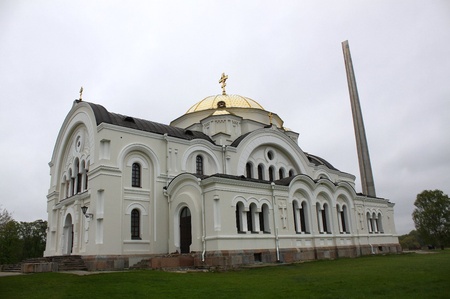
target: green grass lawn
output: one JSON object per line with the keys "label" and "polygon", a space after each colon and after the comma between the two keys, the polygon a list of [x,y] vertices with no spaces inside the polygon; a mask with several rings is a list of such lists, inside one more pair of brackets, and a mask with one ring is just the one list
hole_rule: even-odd
{"label": "green grass lawn", "polygon": [[295,264],[243,269],[235,271],[208,273],[197,272],[193,273],[174,273],[148,270],[97,274],[84,276],[62,273],[40,273],[18,276],[0,277],[0,298],[164,298],[314,298],[450,298],[450,250],[437,250],[432,254],[410,254],[379,256],[370,256],[353,259],[326,260]]}

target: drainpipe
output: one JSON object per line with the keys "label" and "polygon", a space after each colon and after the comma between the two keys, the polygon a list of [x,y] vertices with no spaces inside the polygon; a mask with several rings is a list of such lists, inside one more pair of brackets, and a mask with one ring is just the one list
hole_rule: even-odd
{"label": "drainpipe", "polygon": [[278,226],[275,213],[276,213],[275,198],[274,192],[275,184],[274,182],[271,182],[272,196],[272,204],[274,212],[273,213],[273,217],[275,228],[275,240],[276,252],[276,256],[277,262],[280,262],[279,243],[278,230]]}
{"label": "drainpipe", "polygon": [[[163,195],[167,197],[168,205],[168,219],[170,219],[172,218],[170,216],[171,212],[171,200],[170,196],[167,191],[167,187],[163,187]],[[169,230],[168,237],[167,241],[168,243],[168,250],[170,247],[170,225],[171,221],[169,220],[168,223],[168,232]]]}
{"label": "drainpipe", "polygon": [[[205,213],[205,196],[203,190],[201,189],[202,203],[202,246],[203,248],[201,257],[201,261],[204,262],[205,261],[206,247],[206,240]],[[201,188],[201,183],[201,179],[199,178],[197,179],[199,187]]]}
{"label": "drainpipe", "polygon": [[166,187],[168,186],[169,182],[169,145],[168,134],[166,133],[163,135],[166,142]]}

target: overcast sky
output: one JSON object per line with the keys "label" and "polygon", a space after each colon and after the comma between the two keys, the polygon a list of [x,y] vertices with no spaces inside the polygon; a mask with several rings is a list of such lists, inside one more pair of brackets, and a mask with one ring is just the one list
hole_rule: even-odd
{"label": "overcast sky", "polygon": [[207,96],[222,93],[218,81],[222,72],[228,74],[227,93],[247,96],[257,101],[267,110],[278,114],[285,122],[285,126],[300,133],[299,144],[303,151],[323,157],[339,169],[357,176],[357,192],[361,192],[357,154],[341,43],[348,39],[353,61],[365,124],[377,194],[395,203],[395,221],[398,234],[404,234],[415,228],[411,216],[416,195],[426,189],[439,189],[450,194],[450,1],[142,1],[40,1],[0,0],[0,7],[0,152],[1,156],[0,205],[13,213],[13,218],[19,221],[47,220],[46,197],[50,182],[48,166],[59,130],[82,86],[84,100],[100,104],[110,111],[167,124],[183,114],[194,104]]}

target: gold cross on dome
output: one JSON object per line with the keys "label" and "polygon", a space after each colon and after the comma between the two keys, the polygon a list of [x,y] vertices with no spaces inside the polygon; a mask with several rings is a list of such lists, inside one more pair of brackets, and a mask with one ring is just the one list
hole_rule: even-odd
{"label": "gold cross on dome", "polygon": [[82,101],[82,99],[83,87],[81,87],[80,90],[79,94],[80,92],[80,96],[79,101]]}
{"label": "gold cross on dome", "polygon": [[225,86],[226,88],[226,80],[228,79],[228,75],[225,75],[225,73],[222,73],[222,75],[219,81],[220,84],[221,82],[222,94],[225,95],[226,95]]}

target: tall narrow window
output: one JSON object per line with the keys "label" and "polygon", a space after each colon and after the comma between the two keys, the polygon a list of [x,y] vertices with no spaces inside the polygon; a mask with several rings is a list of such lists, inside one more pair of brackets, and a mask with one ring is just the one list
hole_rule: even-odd
{"label": "tall narrow window", "polygon": [[132,187],[141,187],[141,167],[139,163],[133,163],[132,166]]}
{"label": "tall narrow window", "polygon": [[263,204],[261,208],[261,212],[259,213],[259,217],[260,231],[262,231],[265,233],[270,233],[269,220],[269,212],[267,204]]}
{"label": "tall narrow window", "polygon": [[88,169],[86,169],[85,172],[85,177],[84,175],[85,181],[85,190],[89,189],[88,188]]}
{"label": "tall narrow window", "polygon": [[252,211],[250,207],[249,211],[246,212],[247,220],[247,231],[251,232],[255,231],[254,230],[253,222]]}
{"label": "tall narrow window", "polygon": [[203,175],[204,171],[203,173],[203,157],[199,155],[197,155],[196,160],[196,174],[201,175]]}
{"label": "tall narrow window", "polygon": [[347,206],[345,205],[343,205],[342,210],[340,213],[341,218],[342,228],[343,233],[349,233],[349,227],[347,221]]}
{"label": "tall narrow window", "polygon": [[306,217],[307,213],[306,215],[307,206],[306,202],[302,202],[300,209],[300,217],[301,231],[304,233],[309,233],[309,229],[307,229],[307,225]]}
{"label": "tall narrow window", "polygon": [[77,175],[77,193],[81,193],[82,189],[82,180],[83,182],[82,177],[83,177],[82,173],[79,172]]}
{"label": "tall narrow window", "polygon": [[71,178],[70,189],[70,196],[73,196],[75,193],[75,178],[76,174],[73,174],[71,170],[70,171]]}
{"label": "tall narrow window", "polygon": [[75,170],[76,174],[76,178],[75,182],[76,186],[74,189],[74,194],[77,194],[81,192],[82,176],[80,167],[80,163],[77,157],[76,162],[76,166]]}
{"label": "tall narrow window", "polygon": [[377,218],[375,213],[373,213],[372,216],[372,222],[373,230],[376,234],[377,233],[379,232],[377,224],[378,224],[377,221],[377,219],[375,218]]}
{"label": "tall narrow window", "polygon": [[322,215],[322,219],[323,229],[326,234],[328,232],[327,221],[327,217],[325,208],[321,211]]}
{"label": "tall narrow window", "polygon": [[260,229],[259,213],[257,212],[257,208],[256,204],[252,203],[250,206],[249,211],[246,213],[250,214],[251,227],[252,228],[248,230],[254,233],[258,232]]}
{"label": "tall narrow window", "polygon": [[140,240],[140,214],[138,209],[133,209],[131,213],[131,239],[134,240]]}
{"label": "tall narrow window", "polygon": [[300,232],[300,224],[298,203],[297,201],[293,201],[293,210],[294,218],[293,216],[295,232],[298,233]]}
{"label": "tall narrow window", "polygon": [[236,219],[236,224],[237,232],[241,232],[242,231],[241,228],[241,221],[239,205],[236,205],[235,215]]}
{"label": "tall narrow window", "polygon": [[329,217],[328,205],[324,203],[322,213],[323,229],[325,233],[331,233],[331,225]]}
{"label": "tall narrow window", "polygon": [[382,223],[382,217],[381,213],[378,213],[377,222],[377,226],[380,233],[384,233],[384,231]]}
{"label": "tall narrow window", "polygon": [[284,178],[284,174],[285,172],[283,168],[280,168],[279,171],[279,178],[280,180]]}
{"label": "tall narrow window", "polygon": [[373,233],[373,225],[371,217],[369,211],[366,215],[367,221],[368,231],[369,233]]}
{"label": "tall narrow window", "polygon": [[252,178],[252,165],[251,163],[247,163],[246,166],[246,177],[248,178]]}
{"label": "tall narrow window", "polygon": [[259,164],[258,167],[258,178],[259,180],[263,180],[264,178],[264,169],[262,164]]}
{"label": "tall narrow window", "polygon": [[290,169],[292,170],[289,170],[289,177],[294,176],[294,170]]}
{"label": "tall narrow window", "polygon": [[269,181],[272,182],[274,181],[274,169],[273,167],[269,167]]}
{"label": "tall narrow window", "polygon": [[247,218],[245,217],[247,213],[244,210],[244,206],[242,202],[238,202],[236,206],[236,225],[238,233],[242,233],[246,232],[247,228],[247,224],[246,222]]}

